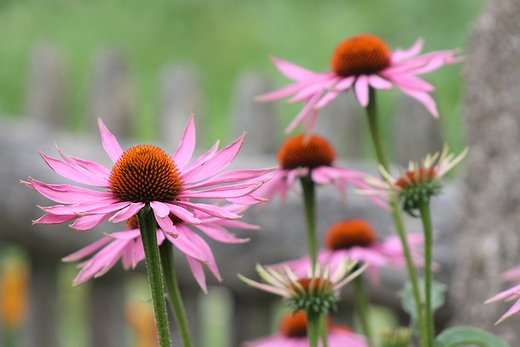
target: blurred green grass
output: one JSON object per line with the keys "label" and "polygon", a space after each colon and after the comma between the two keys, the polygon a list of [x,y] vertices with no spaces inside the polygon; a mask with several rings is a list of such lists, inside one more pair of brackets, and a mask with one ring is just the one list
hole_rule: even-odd
{"label": "blurred green grass", "polygon": [[[136,122],[142,138],[152,138],[158,111],[159,74],[166,65],[177,63],[190,63],[200,70],[203,80],[206,116],[211,122],[208,142],[229,136],[226,131],[234,82],[243,70],[256,70],[274,77],[278,87],[287,82],[274,68],[267,56],[273,55],[317,71],[328,69],[328,61],[335,46],[346,37],[363,32],[379,35],[393,48],[410,46],[419,37],[425,38],[425,51],[464,47],[469,26],[480,10],[482,0],[434,0],[430,1],[398,0],[326,0],[267,0],[249,1],[227,0],[158,0],[151,2],[132,0],[27,0],[11,1],[5,0],[0,3],[0,111],[18,116],[24,112],[24,102],[30,53],[36,43],[46,41],[54,43],[64,51],[69,75],[68,84],[69,102],[68,111],[71,128],[81,129],[94,57],[105,45],[117,45],[128,55],[132,76],[136,83],[138,117]],[[455,149],[462,146],[459,121],[459,106],[461,97],[460,74],[461,65],[429,74],[426,78],[435,83],[443,125],[447,130],[449,141]],[[285,126],[301,106],[280,104]]]}

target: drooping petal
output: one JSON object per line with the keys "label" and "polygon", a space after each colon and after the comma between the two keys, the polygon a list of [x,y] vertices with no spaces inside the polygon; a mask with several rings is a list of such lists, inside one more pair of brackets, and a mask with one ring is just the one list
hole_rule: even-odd
{"label": "drooping petal", "polygon": [[366,75],[359,75],[354,85],[355,94],[362,107],[366,107],[368,105],[369,99],[368,78]]}
{"label": "drooping petal", "polygon": [[110,214],[96,214],[92,215],[89,215],[83,216],[79,218],[73,223],[69,226],[73,229],[79,231],[86,231],[91,229],[99,225],[100,224],[110,216]]}

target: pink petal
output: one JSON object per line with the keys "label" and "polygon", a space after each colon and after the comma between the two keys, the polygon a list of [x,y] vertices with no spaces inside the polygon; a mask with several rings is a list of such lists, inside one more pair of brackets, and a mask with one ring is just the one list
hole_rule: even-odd
{"label": "pink petal", "polygon": [[128,220],[130,218],[135,215],[143,208],[145,204],[143,203],[131,203],[126,207],[120,210],[112,216],[109,220],[109,221],[113,223],[117,223]]}
{"label": "pink petal", "polygon": [[196,170],[194,170],[188,175],[183,175],[183,180],[185,180],[185,183],[194,183],[207,178],[216,174],[229,165],[236,156],[241,147],[245,137],[245,132],[235,141],[222,149],[211,158],[208,160]]}
{"label": "pink petal", "polygon": [[377,75],[369,75],[368,77],[368,81],[369,85],[376,89],[388,90],[392,88],[392,83],[385,79],[384,79]]}
{"label": "pink petal", "polygon": [[41,151],[40,154],[49,167],[53,170],[60,175],[64,177],[80,183],[101,187],[107,187],[108,185],[106,180],[98,176],[96,176],[84,169],[74,164],[55,159],[46,155]]}
{"label": "pink petal", "polygon": [[78,218],[78,215],[74,214],[70,215],[55,215],[50,213],[46,213],[41,217],[39,219],[33,220],[33,224],[48,224],[52,225],[56,224],[60,224],[74,220],[74,219]]}
{"label": "pink petal", "polygon": [[270,58],[274,64],[281,73],[290,78],[298,81],[306,79],[315,77],[320,74],[301,67],[287,61],[273,57]]}
{"label": "pink petal", "polygon": [[203,292],[207,294],[206,280],[203,268],[201,262],[187,255],[186,256],[191,272],[199,285],[203,291]]}
{"label": "pink petal", "polygon": [[307,100],[303,108],[300,112],[293,120],[285,130],[285,134],[289,133],[294,130],[299,123],[307,117],[308,117],[315,107],[316,103],[318,102],[321,97],[322,94],[318,93],[316,94],[315,94]]}
{"label": "pink petal", "polygon": [[102,140],[102,144],[106,152],[109,156],[113,163],[116,163],[118,159],[123,155],[123,151],[118,142],[116,138],[106,127],[100,118],[98,118],[98,123]]}
{"label": "pink petal", "polygon": [[184,168],[189,162],[193,154],[195,148],[196,140],[196,132],[193,113],[191,114],[187,125],[182,135],[179,145],[172,158],[177,167],[180,169]]}
{"label": "pink petal", "polygon": [[194,217],[193,213],[189,211],[185,208],[174,204],[166,204],[169,208],[171,213],[187,223],[192,224],[199,224],[201,223],[200,219]]}
{"label": "pink petal", "polygon": [[[194,240],[193,235],[193,231],[186,227],[180,224],[176,228],[176,232],[178,236],[174,238],[168,233],[165,234],[166,238],[181,251],[185,254],[196,259],[201,262],[205,263],[209,261],[208,254],[198,247],[198,243]],[[212,257],[212,255],[209,256]]]}
{"label": "pink petal", "polygon": [[109,192],[101,192],[77,186],[65,184],[46,184],[34,179],[30,178],[30,186],[44,196],[49,199],[59,203],[71,204],[92,201],[97,201],[112,198],[113,194]]}
{"label": "pink petal", "polygon": [[397,61],[401,61],[416,56],[421,52],[423,47],[424,41],[422,38],[419,38],[409,49],[405,50],[395,50],[392,54],[391,59],[393,62]]}
{"label": "pink petal", "polygon": [[362,107],[366,107],[368,104],[369,100],[368,79],[366,75],[359,75],[354,85],[355,94]]}
{"label": "pink petal", "polygon": [[189,189],[196,189],[204,187],[223,184],[230,183],[234,183],[238,181],[252,180],[263,176],[267,176],[263,179],[270,178],[266,175],[276,170],[278,166],[264,169],[240,170],[231,170],[221,173],[201,182],[196,184],[190,185]]}
{"label": "pink petal", "polygon": [[178,201],[177,204],[183,206],[195,209],[210,215],[213,216],[226,219],[236,219],[241,218],[241,216],[214,205],[199,203],[193,203],[185,201]]}
{"label": "pink petal", "polygon": [[419,91],[415,91],[413,90],[400,88],[402,92],[408,95],[417,100],[424,105],[429,112],[436,118],[439,116],[435,101],[434,100],[428,93]]}
{"label": "pink petal", "polygon": [[236,237],[225,229],[216,225],[205,225],[204,223],[196,227],[203,232],[209,237],[216,241],[224,243],[230,243],[232,244],[249,242],[249,238],[243,239]]}
{"label": "pink petal", "polygon": [[95,252],[99,249],[101,248],[108,243],[112,241],[109,237],[105,237],[101,239],[75,252],[63,258],[62,259],[63,262],[68,262],[77,261],[88,256],[89,255]]}
{"label": "pink petal", "polygon": [[70,225],[71,228],[76,230],[79,231],[84,231],[89,230],[99,225],[100,224],[109,217],[110,214],[104,214],[99,215],[89,215],[78,218],[75,222]]}
{"label": "pink petal", "polygon": [[168,218],[170,211],[170,210],[169,206],[161,202],[156,201],[152,201],[151,203],[150,201],[150,206],[153,210],[156,217],[161,219]]}

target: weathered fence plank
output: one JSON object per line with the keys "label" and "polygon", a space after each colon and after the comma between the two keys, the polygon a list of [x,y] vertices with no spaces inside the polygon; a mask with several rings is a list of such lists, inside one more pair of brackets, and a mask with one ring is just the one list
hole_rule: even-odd
{"label": "weathered fence plank", "polygon": [[484,11],[474,25],[469,43],[464,75],[466,90],[464,105],[465,122],[469,152],[463,177],[463,190],[461,227],[458,239],[458,262],[453,280],[454,284],[452,294],[455,310],[454,324],[472,325],[498,334],[515,346],[519,345],[518,317],[513,317],[493,328],[493,323],[504,313],[511,304],[498,303],[483,305],[484,301],[507,287],[501,283],[500,274],[507,269],[520,263],[520,182],[518,178],[520,171],[520,97],[520,67],[518,57],[520,53],[520,2],[516,0],[488,0]]}

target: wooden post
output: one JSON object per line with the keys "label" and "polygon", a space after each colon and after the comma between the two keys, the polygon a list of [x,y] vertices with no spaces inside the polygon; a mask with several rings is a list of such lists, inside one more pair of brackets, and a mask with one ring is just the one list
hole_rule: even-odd
{"label": "wooden post", "polygon": [[235,89],[231,121],[233,139],[238,138],[244,131],[248,133],[241,150],[241,154],[269,154],[276,153],[281,142],[280,140],[283,134],[281,127],[278,122],[279,116],[273,103],[255,102],[254,98],[273,90],[271,83],[261,76],[253,73],[244,73],[238,78]]}
{"label": "wooden post", "polygon": [[91,83],[90,100],[87,113],[87,120],[88,128],[97,130],[97,118],[101,118],[105,124],[113,134],[119,137],[129,137],[132,133],[132,117],[135,112],[134,95],[133,86],[130,79],[128,66],[125,57],[119,50],[112,48],[106,48],[100,52],[96,62]]}
{"label": "wooden post", "polygon": [[164,70],[162,77],[162,81],[160,105],[159,128],[158,130],[159,138],[167,149],[174,151],[177,147],[183,131],[191,114],[195,114],[195,120],[197,127],[197,138],[201,140],[204,133],[204,128],[198,126],[204,124],[205,115],[203,114],[202,107],[199,77],[197,71],[189,66],[181,66],[179,67],[171,67]]}
{"label": "wooden post", "polygon": [[40,43],[33,50],[29,73],[26,104],[26,114],[28,117],[42,121],[49,122],[54,125],[61,125],[64,121],[66,93],[65,92],[66,86],[65,79],[66,71],[63,53],[58,49],[52,45],[47,43]]}
{"label": "wooden post", "polygon": [[495,327],[493,325],[514,302],[483,304],[486,299],[513,285],[501,283],[500,273],[520,263],[520,179],[520,116],[520,73],[518,57],[520,53],[520,2],[516,0],[488,0],[483,12],[473,27],[467,51],[464,76],[466,93],[464,113],[469,153],[464,167],[463,186],[462,219],[458,236],[458,259],[451,290],[455,317],[453,323],[475,326],[499,335],[516,347],[520,338],[520,333],[518,329],[518,317],[512,317]]}
{"label": "wooden post", "polygon": [[429,153],[434,153],[442,150],[443,146],[443,141],[439,119],[434,118],[424,107],[421,103],[406,96],[400,97],[396,113],[393,117],[391,145],[392,160],[396,163],[406,167],[411,160],[419,162]]}

